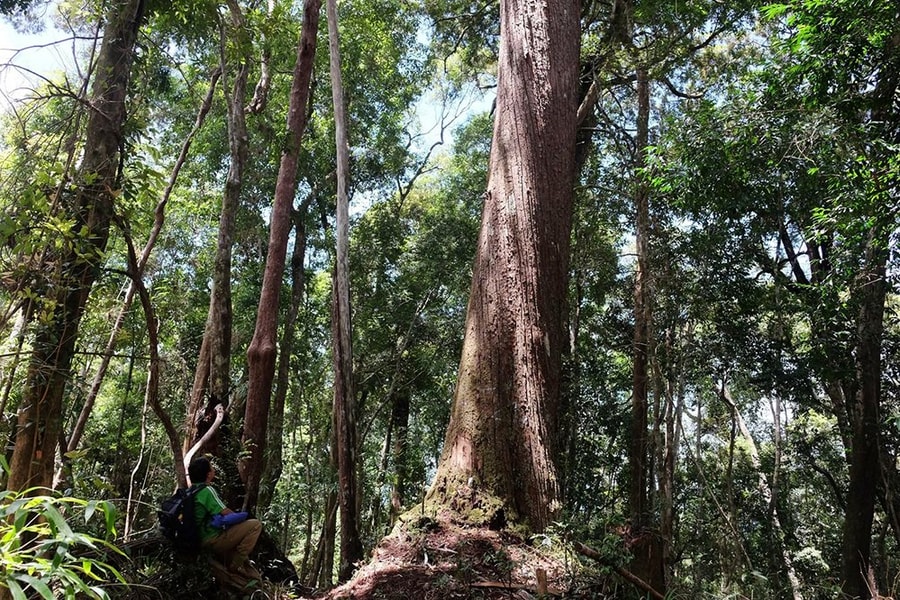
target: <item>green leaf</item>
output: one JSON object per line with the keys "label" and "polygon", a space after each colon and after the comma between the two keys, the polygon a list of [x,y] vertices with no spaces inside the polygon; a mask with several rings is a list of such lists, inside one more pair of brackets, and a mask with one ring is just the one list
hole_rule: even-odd
{"label": "green leaf", "polygon": [[67,548],[63,545],[59,545],[56,549],[52,562],[54,570],[59,568],[63,561],[63,560],[67,558],[68,554]]}
{"label": "green leaf", "polygon": [[114,537],[116,533],[115,523],[116,519],[116,507],[110,502],[105,500],[101,502],[100,506],[104,513],[106,520],[106,527],[108,534]]}
{"label": "green leaf", "polygon": [[14,600],[27,600],[27,597],[23,590],[15,580],[9,579],[11,580],[6,581],[11,593]]}
{"label": "green leaf", "polygon": [[97,507],[97,501],[93,501],[88,502],[84,510],[84,521],[88,522],[96,511]]}
{"label": "green leaf", "polygon": [[30,514],[24,511],[19,511],[15,516],[15,520],[13,524],[13,531],[18,532],[22,531],[26,527],[26,522]]}
{"label": "green leaf", "polygon": [[43,516],[45,517],[52,523],[54,531],[58,536],[66,540],[72,538],[73,532],[63,516],[56,507],[50,504],[45,504],[43,512]]}
{"label": "green leaf", "polygon": [[84,457],[88,455],[91,449],[83,448],[85,449],[80,449],[67,452],[63,456],[71,460],[76,460]]}
{"label": "green leaf", "polygon": [[54,595],[51,589],[44,581],[32,576],[24,574],[15,575],[15,577],[27,584],[40,594],[42,598],[46,598],[48,600],[54,600]]}
{"label": "green leaf", "polygon": [[772,4],[764,6],[760,9],[765,18],[770,19],[777,19],[786,13],[791,7],[787,4]]}

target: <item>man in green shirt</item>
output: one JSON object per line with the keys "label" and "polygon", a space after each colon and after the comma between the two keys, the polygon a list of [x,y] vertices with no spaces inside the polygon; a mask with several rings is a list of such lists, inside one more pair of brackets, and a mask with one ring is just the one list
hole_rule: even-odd
{"label": "man in green shirt", "polygon": [[[201,457],[192,461],[188,469],[188,474],[192,484],[192,489],[200,488],[195,495],[195,516],[200,533],[202,546],[212,551],[221,561],[229,572],[248,579],[260,581],[261,576],[249,561],[249,555],[255,546],[262,529],[260,521],[248,518],[225,527],[217,526],[220,521],[232,521],[240,520],[240,515],[245,513],[236,513],[227,507],[211,484],[215,476],[215,470],[207,458]],[[225,518],[228,514],[233,516]]]}

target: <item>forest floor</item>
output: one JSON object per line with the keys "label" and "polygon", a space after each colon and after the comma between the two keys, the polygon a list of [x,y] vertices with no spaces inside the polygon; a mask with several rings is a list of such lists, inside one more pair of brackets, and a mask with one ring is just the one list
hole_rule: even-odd
{"label": "forest floor", "polygon": [[415,517],[397,527],[380,542],[350,581],[332,589],[316,592],[287,584],[272,583],[293,572],[261,556],[258,565],[269,580],[260,589],[254,582],[242,591],[216,585],[208,560],[175,558],[158,537],[130,549],[132,560],[122,569],[129,586],[114,597],[126,600],[191,600],[213,598],[221,600],[510,600],[598,600],[636,597],[636,588],[615,574],[619,569],[584,557],[585,547],[549,536],[523,536],[510,531],[462,525],[446,518]]}
{"label": "forest floor", "polygon": [[401,525],[377,546],[367,564],[361,567],[350,581],[326,592],[308,598],[318,600],[454,600],[458,599],[505,600],[522,600],[538,598],[596,599],[614,597],[607,594],[608,578],[584,568],[572,553],[563,552],[559,544],[548,544],[549,538],[523,538],[507,531],[496,531],[483,527],[476,528],[459,525],[451,521],[421,518],[414,522]]}

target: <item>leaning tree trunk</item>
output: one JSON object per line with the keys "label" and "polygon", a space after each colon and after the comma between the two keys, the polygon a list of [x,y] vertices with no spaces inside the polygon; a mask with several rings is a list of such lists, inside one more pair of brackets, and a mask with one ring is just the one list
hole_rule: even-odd
{"label": "leaning tree trunk", "polygon": [[72,231],[80,236],[59,260],[58,275],[45,296],[53,301],[45,325],[40,328],[35,338],[18,418],[14,450],[7,487],[12,490],[21,490],[34,486],[49,487],[52,483],[55,453],[62,425],[62,398],[68,379],[80,321],[92,286],[99,273],[107,243],[119,181],[120,152],[126,117],[126,95],[138,30],[144,18],[145,0],[129,0],[112,4],[110,10],[97,63],[85,139],[85,151],[76,179],[77,187],[67,203],[73,223]]}
{"label": "leaning tree trunk", "polygon": [[[138,259],[133,277],[141,277],[165,222],[165,210],[181,169],[185,163],[191,146],[196,135],[199,131],[211,107],[214,93],[221,72],[217,68],[212,75],[209,88],[199,110],[193,128],[184,141],[178,158],[175,163],[163,194],[154,211],[154,223],[150,234]],[[127,287],[125,296],[113,325],[99,365],[94,375],[86,399],[67,442],[66,452],[70,453],[78,449],[88,420],[91,414],[119,339],[119,335],[132,304],[138,286],[133,280]],[[58,490],[65,480],[66,474],[64,468],[58,468],[53,487]],[[182,456],[184,451],[178,451],[175,456]],[[176,473],[181,468],[177,462]]]}
{"label": "leaning tree trunk", "polygon": [[249,450],[240,466],[242,478],[246,486],[245,509],[254,510],[258,499],[260,480],[264,467],[264,457],[269,411],[275,367],[279,304],[288,239],[292,224],[291,213],[293,199],[297,188],[297,172],[301,142],[307,119],[306,112],[314,63],[320,7],[320,0],[306,0],[304,7],[304,20],[298,47],[291,89],[285,146],[281,157],[270,224],[270,236],[254,334],[247,352],[249,375],[244,421],[243,446]]}
{"label": "leaning tree trunk", "polygon": [[757,446],[751,432],[747,426],[737,405],[733,399],[727,383],[723,380],[718,391],[719,396],[729,408],[733,414],[741,436],[744,440],[751,466],[757,474],[757,489],[760,500],[766,505],[769,515],[770,525],[774,539],[772,541],[772,551],[780,555],[781,564],[788,582],[793,600],[802,600],[802,592],[799,578],[794,567],[792,558],[785,541],[785,535],[774,499],[774,492],[765,475]]}
{"label": "leaning tree trunk", "polygon": [[483,524],[502,525],[504,521],[519,521],[540,532],[552,521],[560,509],[558,479],[553,457],[561,383],[561,357],[566,341],[564,326],[573,196],[579,49],[579,2],[570,0],[502,0],[498,90],[488,180],[467,313],[465,335],[457,385],[444,447],[428,500],[443,509],[453,507],[471,518],[479,512],[467,510],[479,504],[486,516]]}

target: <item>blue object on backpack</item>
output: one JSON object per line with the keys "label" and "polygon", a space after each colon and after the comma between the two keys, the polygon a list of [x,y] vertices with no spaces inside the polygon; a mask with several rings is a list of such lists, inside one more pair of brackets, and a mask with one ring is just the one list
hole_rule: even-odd
{"label": "blue object on backpack", "polygon": [[223,529],[242,522],[246,520],[249,516],[248,512],[234,512],[224,515],[220,513],[214,516],[211,523],[213,527]]}

